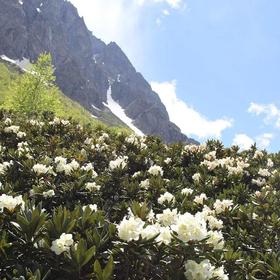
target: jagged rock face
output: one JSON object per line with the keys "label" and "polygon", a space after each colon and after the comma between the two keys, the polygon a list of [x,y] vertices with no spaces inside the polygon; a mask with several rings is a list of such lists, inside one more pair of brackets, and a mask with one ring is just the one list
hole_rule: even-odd
{"label": "jagged rock face", "polygon": [[171,123],[165,107],[161,102],[157,94],[153,92],[148,82],[135,69],[126,56],[116,43],[106,44],[92,35],[79,15],[75,7],[67,1],[63,0],[0,0],[0,53],[14,59],[27,58],[34,62],[41,52],[51,52],[56,70],[57,84],[66,95],[77,101],[90,111],[96,112],[92,105],[104,111],[109,110],[102,104],[107,102],[107,91],[111,83],[113,99],[117,101],[125,111],[126,115],[133,119],[135,126],[145,134],[158,135],[167,143],[180,141],[193,142],[193,140],[186,137],[175,124]]}

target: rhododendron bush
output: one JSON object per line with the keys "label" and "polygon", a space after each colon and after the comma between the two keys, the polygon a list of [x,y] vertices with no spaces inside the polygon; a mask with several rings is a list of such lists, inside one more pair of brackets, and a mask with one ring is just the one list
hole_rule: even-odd
{"label": "rhododendron bush", "polygon": [[211,141],[199,146],[179,144],[166,145],[154,137],[138,137],[90,127],[83,127],[71,121],[54,118],[50,113],[39,119],[29,119],[1,110],[0,115],[0,279],[96,279],[100,280],[115,279],[185,279],[190,280],[263,279],[280,279],[279,235],[280,231],[279,155],[260,151],[253,147],[248,151],[239,152],[237,147],[225,148],[219,141]]}

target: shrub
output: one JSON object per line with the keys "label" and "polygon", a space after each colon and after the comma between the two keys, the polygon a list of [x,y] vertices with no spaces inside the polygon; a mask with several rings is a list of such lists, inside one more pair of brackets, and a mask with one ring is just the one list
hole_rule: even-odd
{"label": "shrub", "polygon": [[115,279],[119,280],[136,279],[185,279],[189,280],[214,279],[280,279],[279,239],[280,229],[279,154],[269,154],[265,151],[258,151],[255,147],[240,153],[236,147],[224,148],[220,142],[214,141],[198,146],[178,144],[166,146],[154,137],[139,137],[84,127],[76,123],[54,117],[50,114],[44,114],[42,119],[29,119],[17,114],[0,111],[0,261],[0,279]]}

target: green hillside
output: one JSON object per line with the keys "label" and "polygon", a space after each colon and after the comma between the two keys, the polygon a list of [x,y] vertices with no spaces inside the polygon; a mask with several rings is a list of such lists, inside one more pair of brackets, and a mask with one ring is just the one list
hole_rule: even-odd
{"label": "green hillside", "polygon": [[[130,131],[123,123],[110,113],[102,112],[101,118],[102,120],[101,122],[94,117],[85,109],[78,103],[72,100],[60,91],[59,94],[59,98],[62,106],[61,106],[55,110],[56,116],[63,118],[71,118],[74,120],[79,122],[84,125],[89,124],[96,126],[100,126],[109,127],[116,130]],[[19,67],[0,58],[0,108],[8,109],[4,102],[8,96],[10,92],[10,87],[12,82],[23,72]]]}

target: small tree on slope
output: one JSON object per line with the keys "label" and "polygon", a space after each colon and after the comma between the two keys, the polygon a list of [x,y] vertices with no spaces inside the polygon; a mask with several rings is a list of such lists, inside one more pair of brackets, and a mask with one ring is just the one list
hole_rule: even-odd
{"label": "small tree on slope", "polygon": [[7,105],[12,109],[21,113],[27,114],[28,116],[35,115],[41,115],[45,111],[53,111],[59,106],[58,89],[54,83],[55,81],[54,68],[52,64],[51,54],[41,54],[35,64],[32,64],[31,70],[19,76],[11,86],[11,92],[10,97],[7,101]]}

